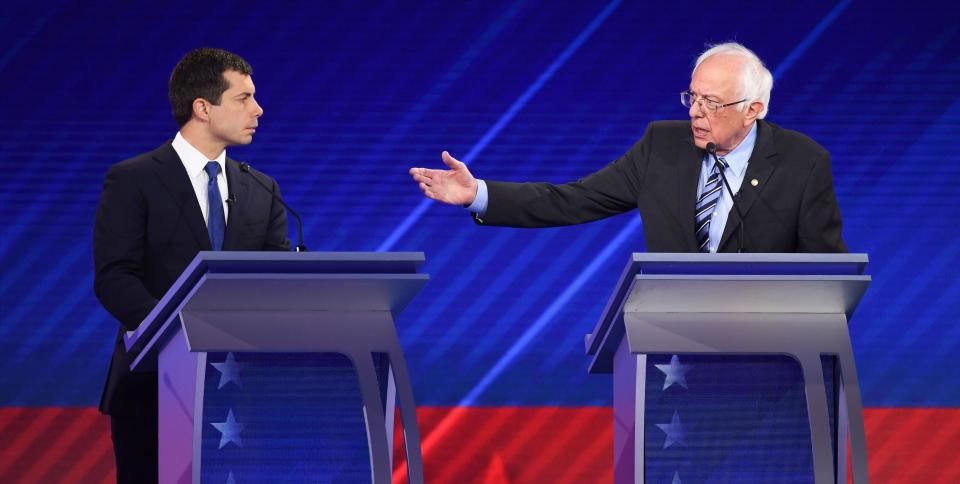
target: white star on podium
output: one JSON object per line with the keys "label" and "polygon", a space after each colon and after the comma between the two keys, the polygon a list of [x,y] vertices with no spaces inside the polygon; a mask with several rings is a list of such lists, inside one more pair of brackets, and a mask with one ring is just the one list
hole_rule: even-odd
{"label": "white star on podium", "polygon": [[657,424],[655,425],[665,432],[666,436],[663,448],[665,449],[676,443],[682,443],[684,435],[678,412],[674,411],[671,422],[667,424]]}
{"label": "white star on podium", "polygon": [[676,470],[671,483],[672,484],[682,484],[682,483],[679,477],[679,474]]}
{"label": "white star on podium", "polygon": [[240,435],[245,425],[237,422],[231,409],[229,409],[227,418],[225,422],[215,423],[211,422],[211,425],[221,432],[221,438],[218,449],[222,449],[226,444],[231,442],[235,443],[238,447],[242,447],[242,441]]}
{"label": "white star on podium", "polygon": [[226,359],[223,363],[211,363],[221,374],[218,389],[223,388],[227,383],[232,382],[236,384],[240,389],[242,386],[239,375],[240,371],[242,365],[235,360],[232,352],[227,354]]}
{"label": "white star on podium", "polygon": [[654,366],[665,374],[665,379],[663,389],[664,391],[675,383],[676,383],[686,389],[687,388],[687,383],[685,377],[686,373],[692,369],[694,365],[685,365],[681,364],[677,355],[673,355],[670,364],[656,364]]}
{"label": "white star on podium", "polygon": [[236,484],[236,482],[234,476],[232,472],[229,472],[226,484]]}

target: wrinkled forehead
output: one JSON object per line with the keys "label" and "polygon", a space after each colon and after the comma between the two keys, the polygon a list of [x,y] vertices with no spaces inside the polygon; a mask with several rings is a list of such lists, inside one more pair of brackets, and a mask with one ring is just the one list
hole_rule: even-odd
{"label": "wrinkled forehead", "polygon": [[739,89],[741,76],[745,59],[739,56],[719,54],[705,59],[692,74],[690,88],[699,94],[706,96],[710,95],[717,96],[735,95]]}

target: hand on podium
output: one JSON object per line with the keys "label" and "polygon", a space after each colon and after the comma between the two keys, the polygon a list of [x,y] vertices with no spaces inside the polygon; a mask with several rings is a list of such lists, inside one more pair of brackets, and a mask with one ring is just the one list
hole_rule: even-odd
{"label": "hand on podium", "polygon": [[409,170],[414,180],[419,183],[419,188],[428,198],[452,205],[468,206],[473,203],[477,193],[478,185],[477,181],[464,164],[450,155],[447,151],[442,151],[442,159],[449,169],[445,170],[439,170],[416,167]]}

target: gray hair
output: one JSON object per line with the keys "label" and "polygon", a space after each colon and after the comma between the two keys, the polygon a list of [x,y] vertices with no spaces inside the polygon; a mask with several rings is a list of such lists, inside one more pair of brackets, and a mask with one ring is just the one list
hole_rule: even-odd
{"label": "gray hair", "polygon": [[699,56],[694,66],[693,72],[708,58],[717,55],[731,55],[740,57],[745,60],[740,77],[740,88],[739,97],[746,99],[748,103],[742,103],[735,108],[739,111],[745,110],[749,102],[760,101],[764,106],[758,117],[760,119],[764,118],[768,110],[773,81],[772,75],[755,53],[741,44],[734,42],[728,42],[711,46]]}

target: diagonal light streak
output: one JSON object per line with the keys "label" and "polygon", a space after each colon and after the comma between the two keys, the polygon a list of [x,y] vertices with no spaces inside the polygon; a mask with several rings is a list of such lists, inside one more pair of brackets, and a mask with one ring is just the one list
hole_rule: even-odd
{"label": "diagonal light streak", "polygon": [[[641,220],[635,217],[628,225],[621,229],[593,261],[568,285],[557,299],[544,312],[511,346],[482,378],[478,383],[436,427],[422,442],[422,452],[425,456],[455,425],[465,412],[464,408],[475,403],[477,399],[503,372],[505,368],[517,358],[577,292],[615,252],[616,248],[631,234],[640,228]],[[791,51],[773,72],[774,79],[778,77],[796,61],[849,4],[851,0],[842,0]],[[486,136],[470,152],[463,162],[468,163],[469,157],[480,152],[485,145],[480,146],[484,141],[489,142]],[[417,214],[417,219],[429,204],[429,200],[424,200],[411,215]],[[591,28],[595,23],[599,26],[597,19],[606,18],[606,14],[602,12],[587,29],[592,32]],[[381,247],[391,247],[395,241],[392,235]],[[394,477],[403,475],[405,468],[395,470]],[[604,11],[613,10],[618,2],[612,2]]]}
{"label": "diagonal light streak", "polygon": [[641,218],[633,217],[631,221],[624,227],[619,232],[590,263],[564,290],[554,301],[523,333],[478,383],[469,394],[458,402],[458,406],[470,406],[476,403],[476,400],[503,371],[510,364],[519,356],[553,319],[595,274],[627,239],[631,235],[641,228]]}
{"label": "diagonal light streak", "polygon": [[[485,375],[469,394],[460,401],[459,405],[472,405],[486,388],[503,372],[504,368],[516,358],[544,328],[550,321],[567,303],[571,298],[596,272],[615,253],[614,249],[620,245],[626,238],[640,227],[641,219],[635,218],[632,222],[620,230],[617,234],[579,276],[574,279],[564,290],[561,294],[527,330],[513,344]],[[845,0],[836,7],[797,45],[777,68],[777,72],[782,71],[785,63],[794,62],[838,15],[842,8],[849,4],[849,0]]]}
{"label": "diagonal light streak", "polygon": [[775,79],[780,78],[806,51],[835,20],[839,15],[853,0],[842,0],[827,14],[787,56],[774,70],[772,74]]}
{"label": "diagonal light streak", "polygon": [[[493,139],[502,131],[539,91],[543,86],[573,55],[600,26],[622,1],[612,0],[548,67],[511,105],[485,133],[480,139],[461,160],[465,164],[469,165],[477,155],[483,151]],[[404,236],[410,229],[422,216],[431,205],[433,201],[424,197],[414,209],[377,248],[376,251],[388,251],[392,249],[400,238]]]}

